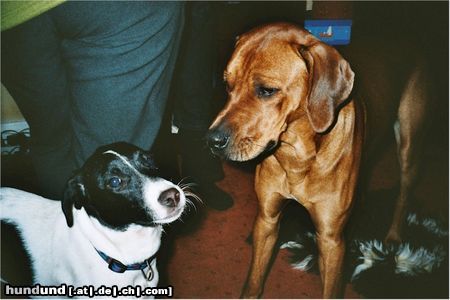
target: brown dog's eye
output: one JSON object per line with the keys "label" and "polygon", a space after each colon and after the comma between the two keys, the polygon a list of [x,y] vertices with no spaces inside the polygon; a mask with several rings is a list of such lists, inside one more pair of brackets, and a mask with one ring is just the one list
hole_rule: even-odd
{"label": "brown dog's eye", "polygon": [[256,89],[256,93],[259,98],[268,98],[276,94],[279,90],[280,89],[268,87],[262,86],[257,86]]}

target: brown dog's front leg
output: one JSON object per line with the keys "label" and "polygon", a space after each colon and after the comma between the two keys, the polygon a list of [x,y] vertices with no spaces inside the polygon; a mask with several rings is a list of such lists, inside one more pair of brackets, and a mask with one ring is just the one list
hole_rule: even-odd
{"label": "brown dog's front leg", "polygon": [[345,248],[344,238],[337,236],[329,236],[318,233],[317,240],[319,251],[319,265],[323,288],[323,298],[343,298],[342,274]]}
{"label": "brown dog's front leg", "polygon": [[268,216],[265,211],[260,211],[257,216],[254,226],[253,235],[253,255],[248,277],[240,298],[256,298],[260,297],[263,291],[264,281],[268,270],[268,266],[273,253],[275,243],[278,237],[280,213],[280,211],[275,214],[275,216]]}
{"label": "brown dog's front leg", "polygon": [[317,235],[317,243],[319,251],[319,266],[323,289],[323,298],[342,298],[344,292],[342,279],[343,271],[343,266],[345,251],[345,243],[343,233],[349,214],[349,209],[333,205],[334,204],[339,205],[339,201],[329,203],[323,202],[314,206],[309,210],[316,227]]}

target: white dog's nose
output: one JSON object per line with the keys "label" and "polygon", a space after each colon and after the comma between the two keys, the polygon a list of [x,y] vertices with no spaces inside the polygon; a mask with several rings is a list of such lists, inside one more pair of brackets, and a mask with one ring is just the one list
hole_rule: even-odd
{"label": "white dog's nose", "polygon": [[163,205],[172,208],[177,206],[180,200],[180,195],[179,191],[175,188],[171,188],[167,190],[162,192],[158,198],[158,202]]}

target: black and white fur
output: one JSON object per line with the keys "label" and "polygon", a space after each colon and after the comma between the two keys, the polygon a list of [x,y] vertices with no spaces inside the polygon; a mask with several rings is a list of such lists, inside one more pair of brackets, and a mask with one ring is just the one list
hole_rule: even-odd
{"label": "black and white fur", "polygon": [[78,287],[90,285],[98,287],[102,285],[124,287],[128,286],[155,287],[158,282],[158,273],[156,269],[156,258],[150,263],[154,274],[152,281],[148,281],[141,271],[135,270],[116,273],[110,270],[107,263],[99,256],[96,249],[121,262],[125,265],[142,262],[151,257],[159,250],[161,239],[162,225],[174,221],[180,217],[188,200],[182,188],[158,176],[158,171],[150,155],[135,146],[124,143],[117,143],[100,147],[87,161],[78,173],[69,180],[65,192],[63,201],[54,201],[26,192],[11,188],[2,188],[0,194],[1,220],[16,226],[31,260],[34,283],[49,286],[65,284]]}
{"label": "black and white fur", "polygon": [[[354,289],[366,298],[448,298],[448,227],[437,219],[412,213],[408,215],[403,234],[403,242],[399,244],[387,244],[383,241],[384,233],[387,229],[388,222],[384,220],[380,209],[372,209],[364,215],[357,224],[357,230],[353,232],[347,244],[346,258],[344,272],[344,276],[348,282],[352,283]],[[291,260],[292,267],[301,271],[318,272],[316,236],[313,225],[307,219],[295,224],[296,230],[295,234],[284,231],[285,235],[280,242],[280,248],[288,249],[292,253]],[[286,220],[284,225],[289,227],[293,225],[291,220]],[[304,214],[298,210],[298,214]]]}

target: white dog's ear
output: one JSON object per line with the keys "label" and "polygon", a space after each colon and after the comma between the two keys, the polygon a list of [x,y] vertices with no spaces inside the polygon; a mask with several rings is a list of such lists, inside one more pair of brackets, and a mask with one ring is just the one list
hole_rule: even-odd
{"label": "white dog's ear", "polygon": [[74,205],[78,209],[82,208],[85,198],[87,197],[85,188],[82,179],[81,175],[78,174],[71,178],[68,182],[65,189],[62,204],[62,209],[66,219],[67,225],[72,228],[73,224],[73,213],[72,210]]}

